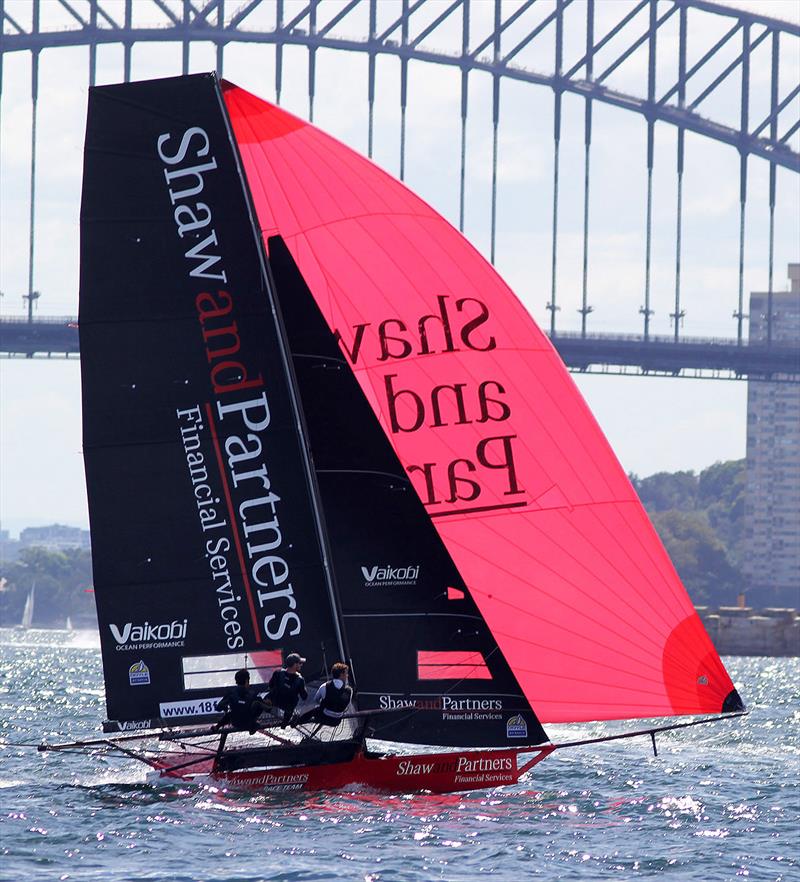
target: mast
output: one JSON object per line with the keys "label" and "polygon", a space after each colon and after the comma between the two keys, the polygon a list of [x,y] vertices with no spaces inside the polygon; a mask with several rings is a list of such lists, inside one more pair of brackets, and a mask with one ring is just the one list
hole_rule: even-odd
{"label": "mast", "polygon": [[214,78],[217,97],[231,144],[238,175],[244,192],[250,226],[255,238],[257,250],[278,340],[280,355],[288,385],[291,406],[300,443],[301,455],[311,503],[315,528],[320,548],[327,592],[331,606],[338,647],[341,658],[346,658],[354,675],[352,661],[347,648],[334,572],[331,563],[331,555],[320,492],[310,450],[307,427],[299,394],[297,380],[290,353],[288,342],[272,275],[269,266],[249,187],[243,167],[237,142],[232,129],[226,105],[222,95],[219,80],[215,73]]}

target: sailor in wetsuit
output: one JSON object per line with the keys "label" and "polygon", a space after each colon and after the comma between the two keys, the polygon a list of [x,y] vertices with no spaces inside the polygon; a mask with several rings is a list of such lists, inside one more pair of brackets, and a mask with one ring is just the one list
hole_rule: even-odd
{"label": "sailor in wetsuit", "polygon": [[330,726],[336,726],[344,715],[352,699],[352,689],[348,684],[349,669],[347,665],[341,662],[336,662],[331,669],[331,678],[319,687],[314,699],[317,706],[301,715],[297,720],[298,723],[313,722]]}
{"label": "sailor in wetsuit", "polygon": [[216,706],[217,711],[225,711],[224,715],[214,728],[219,729],[228,723],[238,730],[248,730],[252,735],[258,727],[257,720],[259,716],[266,707],[260,699],[258,691],[250,686],[250,675],[246,669],[240,669],[235,675],[236,685],[227,689],[223,696]]}
{"label": "sailor in wetsuit", "polygon": [[294,652],[287,655],[284,667],[275,671],[269,682],[269,697],[274,707],[279,708],[283,711],[282,727],[288,725],[299,701],[308,697],[304,679],[300,671],[301,666],[307,660]]}

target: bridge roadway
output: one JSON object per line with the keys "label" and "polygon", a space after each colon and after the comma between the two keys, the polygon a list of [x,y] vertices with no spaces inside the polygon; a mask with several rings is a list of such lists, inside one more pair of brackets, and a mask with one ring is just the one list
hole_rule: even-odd
{"label": "bridge roadway", "polygon": [[[608,334],[587,334],[559,332],[551,337],[552,342],[569,368],[575,372],[699,377],[704,378],[766,380],[774,382],[800,383],[800,347],[788,345],[742,344],[726,339],[684,338],[677,341],[672,337]],[[78,326],[76,317],[47,317],[30,321],[25,317],[0,317],[0,356],[11,358],[66,358],[79,356]]]}

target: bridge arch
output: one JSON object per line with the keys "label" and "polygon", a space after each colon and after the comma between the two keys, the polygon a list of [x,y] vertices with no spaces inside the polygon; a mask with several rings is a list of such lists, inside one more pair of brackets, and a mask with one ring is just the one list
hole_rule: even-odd
{"label": "bridge arch", "polygon": [[[681,286],[681,229],[685,132],[692,132],[734,148],[739,157],[739,292],[735,319],[739,344],[745,334],[744,275],[745,226],[750,158],[765,159],[769,168],[769,292],[773,287],[774,222],[777,168],[800,172],[800,90],[787,59],[800,50],[800,25],[704,0],[636,0],[611,6],[591,0],[496,0],[492,3],[469,0],[305,0],[291,4],[280,0],[52,0],[33,0],[24,19],[11,0],[0,0],[3,31],[0,46],[0,87],[4,54],[30,52],[32,113],[30,252],[28,303],[34,304],[33,263],[36,169],[36,119],[39,55],[45,50],[83,45],[89,49],[88,82],[95,81],[98,46],[117,43],[123,47],[123,76],[130,79],[132,48],[139,43],[179,43],[182,47],[182,71],[189,71],[189,46],[202,41],[216,46],[217,69],[224,73],[226,46],[245,43],[272,45],[275,53],[275,92],[281,97],[284,49],[303,46],[308,53],[308,114],[313,120],[318,52],[331,49],[367,56],[368,152],[372,154],[377,59],[384,56],[398,59],[400,67],[400,177],[404,174],[409,65],[420,61],[458,70],[461,81],[461,160],[459,190],[459,225],[464,229],[466,194],[466,135],[471,77],[479,73],[491,78],[493,142],[489,257],[495,261],[497,234],[497,167],[502,85],[512,81],[542,86],[552,90],[554,103],[551,286],[548,308],[552,334],[560,307],[557,288],[560,149],[563,99],[568,93],[585,99],[585,151],[583,248],[584,276],[580,310],[584,335],[590,313],[586,267],[589,245],[590,159],[595,102],[639,113],[647,128],[647,182],[642,320],[644,339],[650,338],[654,146],[656,122],[673,126],[677,134],[676,270],[673,323],[676,342],[684,310]],[[735,125],[706,109],[720,89],[737,89],[740,112]],[[615,77],[632,64],[642,67],[641,90],[636,95],[615,85]],[[751,64],[756,52],[769,54],[770,81],[763,83],[751,77]],[[713,20],[717,31],[701,45],[691,42],[695,22]],[[767,111],[751,118],[750,109],[758,89],[769,93],[760,103]],[[665,87],[657,69],[664,61],[673,74]],[[54,29],[44,10],[60,12],[60,25]]]}

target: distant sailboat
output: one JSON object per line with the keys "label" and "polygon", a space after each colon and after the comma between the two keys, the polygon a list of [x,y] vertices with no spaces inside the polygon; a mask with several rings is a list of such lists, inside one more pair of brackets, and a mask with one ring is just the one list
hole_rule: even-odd
{"label": "distant sailboat", "polygon": [[20,627],[24,629],[28,629],[32,627],[35,599],[35,581],[34,581],[27,597],[23,611]]}
{"label": "distant sailboat", "polygon": [[70,616],[68,615],[66,618],[65,625],[65,629],[68,631],[73,631],[74,627]]}

